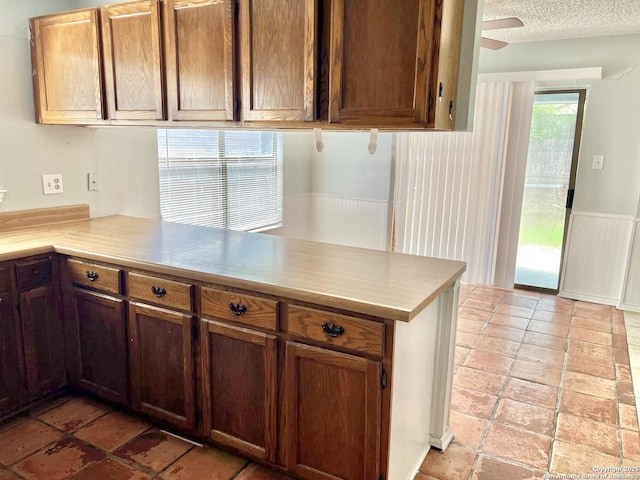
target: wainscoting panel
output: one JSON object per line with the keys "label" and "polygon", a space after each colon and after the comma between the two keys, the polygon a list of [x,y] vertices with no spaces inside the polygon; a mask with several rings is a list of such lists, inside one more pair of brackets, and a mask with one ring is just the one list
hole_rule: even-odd
{"label": "wainscoting panel", "polygon": [[633,225],[633,217],[583,212],[574,212],[571,216],[559,296],[580,300],[617,306],[621,302],[621,298]]}
{"label": "wainscoting panel", "polygon": [[337,244],[383,250],[387,250],[389,246],[390,232],[390,202],[357,199],[318,194],[312,194],[312,240]]}
{"label": "wainscoting panel", "polygon": [[636,218],[634,222],[634,231],[632,237],[624,289],[620,308],[624,310],[640,312],[640,219]]}

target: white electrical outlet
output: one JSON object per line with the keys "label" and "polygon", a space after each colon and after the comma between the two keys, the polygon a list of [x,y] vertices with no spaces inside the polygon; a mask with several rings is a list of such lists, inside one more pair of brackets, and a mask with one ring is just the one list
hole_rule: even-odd
{"label": "white electrical outlet", "polygon": [[98,174],[97,172],[93,172],[88,174],[88,190],[91,191],[98,191],[99,189],[99,179]]}
{"label": "white electrical outlet", "polygon": [[605,158],[604,155],[594,155],[592,169],[601,170],[603,169],[604,161]]}
{"label": "white electrical outlet", "polygon": [[42,175],[43,188],[43,192],[45,195],[54,194],[59,194],[63,193],[62,174],[53,174],[51,175]]}

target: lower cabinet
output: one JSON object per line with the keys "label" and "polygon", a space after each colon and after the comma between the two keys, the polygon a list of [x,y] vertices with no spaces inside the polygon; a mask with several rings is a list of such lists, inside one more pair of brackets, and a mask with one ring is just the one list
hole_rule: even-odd
{"label": "lower cabinet", "polygon": [[277,425],[276,420],[277,398],[276,363],[276,337],[268,334],[228,325],[208,320],[201,320],[200,338],[203,390],[203,410],[202,414],[203,433],[212,440],[231,447],[266,461],[275,462]]}
{"label": "lower cabinet", "polygon": [[28,394],[31,399],[48,394],[66,385],[66,376],[63,328],[59,313],[59,293],[56,285],[51,284],[22,292],[19,297],[21,316],[22,332]]}
{"label": "lower cabinet", "polygon": [[[18,334],[18,323],[9,291],[0,291],[0,415],[9,412],[24,400],[23,364],[20,352],[21,343]],[[4,275],[2,269],[0,267],[0,275]]]}
{"label": "lower cabinet", "polygon": [[122,404],[128,404],[128,371],[126,321],[126,310],[124,300],[100,293],[74,288],[72,292],[71,310],[67,318],[71,325],[67,332],[70,384],[88,391],[104,399]]}
{"label": "lower cabinet", "polygon": [[129,348],[132,408],[185,430],[195,430],[195,382],[193,332],[193,319],[191,315],[162,308],[131,302],[129,306]]}
{"label": "lower cabinet", "polygon": [[382,367],[380,362],[292,342],[286,342],[286,376],[287,454],[289,471],[306,479],[317,480],[370,480],[379,478],[381,410],[381,381]]}

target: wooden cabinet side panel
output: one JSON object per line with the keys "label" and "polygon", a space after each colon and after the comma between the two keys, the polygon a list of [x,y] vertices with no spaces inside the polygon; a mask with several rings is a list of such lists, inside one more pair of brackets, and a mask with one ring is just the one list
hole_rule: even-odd
{"label": "wooden cabinet side panel", "polygon": [[431,95],[435,100],[429,112],[430,126],[440,130],[452,130],[454,126],[456,106],[460,55],[464,4],[464,0],[437,0],[435,7],[435,31],[433,36],[435,40],[432,63],[434,67],[432,75]]}
{"label": "wooden cabinet side panel", "polygon": [[40,123],[91,123],[103,119],[102,84],[97,9],[93,9],[31,19],[30,24],[32,37],[31,45],[36,121]]}
{"label": "wooden cabinet side panel", "polygon": [[109,119],[150,120],[163,120],[164,110],[159,8],[157,0],[152,0],[101,7],[101,20],[108,113]]}
{"label": "wooden cabinet side panel", "polygon": [[169,120],[235,120],[235,25],[234,2],[230,0],[166,0],[164,12],[166,68],[168,110]]}
{"label": "wooden cabinet side panel", "polygon": [[288,431],[287,444],[288,469],[297,474],[315,480],[331,480],[338,478],[353,480],[379,478],[380,461],[381,388],[380,384],[381,364],[361,358],[289,342],[286,347],[286,396]]}
{"label": "wooden cabinet side panel", "polygon": [[184,429],[192,430],[195,426],[195,380],[191,329],[192,321],[191,316],[158,308],[150,307],[132,302],[129,306],[129,349],[131,384],[131,402],[133,407],[143,412]]}
{"label": "wooden cabinet side panel", "polygon": [[240,0],[241,47],[242,79],[243,86],[242,105],[243,120],[311,121],[315,119],[316,109],[317,46],[316,41],[317,31],[317,0]]}

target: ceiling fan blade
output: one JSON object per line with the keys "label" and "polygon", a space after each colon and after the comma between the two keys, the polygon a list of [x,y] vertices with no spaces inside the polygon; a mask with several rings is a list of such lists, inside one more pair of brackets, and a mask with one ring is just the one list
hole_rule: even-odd
{"label": "ceiling fan blade", "polygon": [[497,40],[484,37],[480,37],[480,46],[494,50],[498,50],[507,46],[508,44],[509,43]]}
{"label": "ceiling fan blade", "polygon": [[506,18],[493,20],[483,21],[482,24],[482,31],[491,30],[511,28],[523,27],[524,25],[522,21],[515,17]]}

